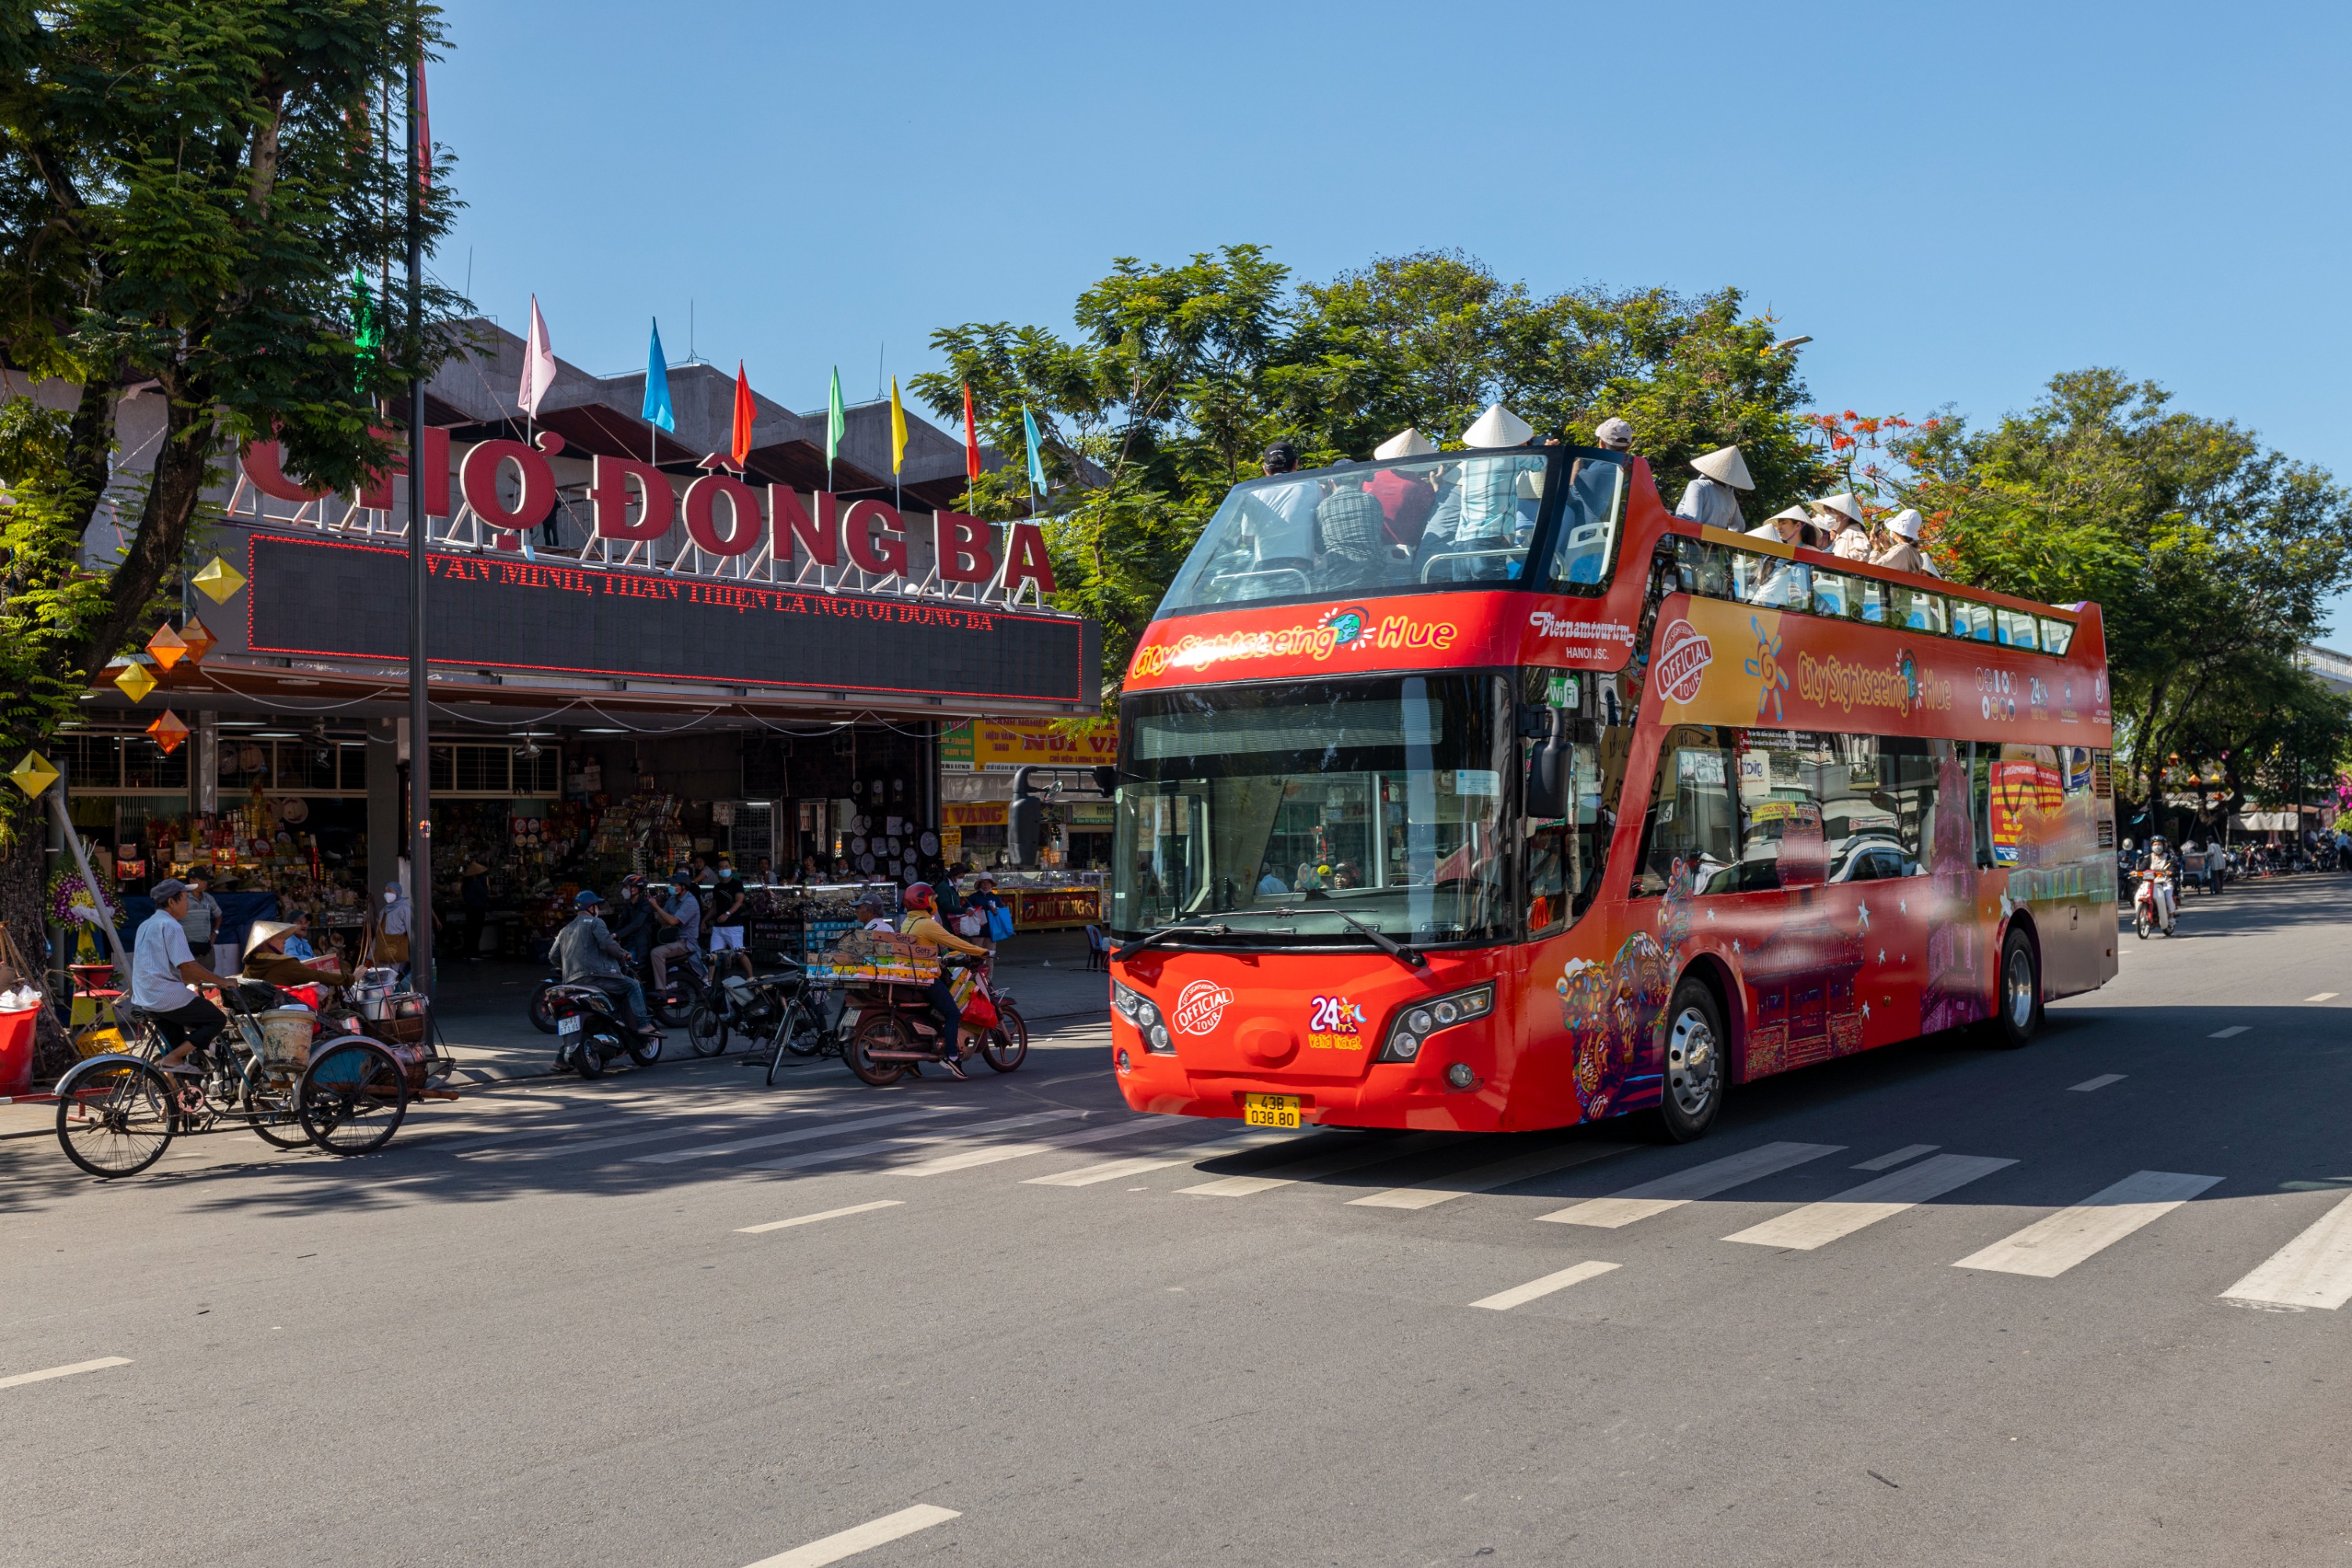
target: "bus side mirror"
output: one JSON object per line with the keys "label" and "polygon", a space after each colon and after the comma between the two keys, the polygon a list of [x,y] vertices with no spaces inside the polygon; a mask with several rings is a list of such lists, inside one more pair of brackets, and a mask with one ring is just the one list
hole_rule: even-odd
{"label": "bus side mirror", "polygon": [[1569,816],[1572,804],[1573,781],[1572,774],[1573,749],[1556,719],[1547,737],[1537,746],[1529,758],[1526,794],[1526,816],[1531,819],[1552,820]]}
{"label": "bus side mirror", "polygon": [[1117,791],[1117,769],[1110,765],[1097,765],[1092,770],[1092,775],[1097,791],[1107,798],[1115,797]]}

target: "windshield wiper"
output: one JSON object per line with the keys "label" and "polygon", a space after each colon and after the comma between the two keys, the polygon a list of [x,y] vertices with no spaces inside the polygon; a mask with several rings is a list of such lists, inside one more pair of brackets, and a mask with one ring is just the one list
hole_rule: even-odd
{"label": "windshield wiper", "polygon": [[1205,925],[1193,923],[1202,917],[1189,917],[1184,920],[1160,927],[1121,948],[1111,956],[1123,962],[1131,955],[1175,936],[1196,933],[1215,936],[1229,935],[1231,928],[1221,922]]}
{"label": "windshield wiper", "polygon": [[1416,971],[1426,966],[1427,958],[1415,949],[1398,942],[1379,929],[1337,909],[1325,908],[1295,908],[1239,911],[1254,916],[1283,917],[1326,916],[1340,920],[1385,952]]}

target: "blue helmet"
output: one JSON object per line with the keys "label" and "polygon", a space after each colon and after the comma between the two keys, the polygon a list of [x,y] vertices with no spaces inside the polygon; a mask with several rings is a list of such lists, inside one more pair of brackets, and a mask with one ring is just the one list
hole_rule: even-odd
{"label": "blue helmet", "polygon": [[601,905],[604,901],[600,896],[592,889],[583,889],[575,895],[574,903],[575,910],[585,910]]}

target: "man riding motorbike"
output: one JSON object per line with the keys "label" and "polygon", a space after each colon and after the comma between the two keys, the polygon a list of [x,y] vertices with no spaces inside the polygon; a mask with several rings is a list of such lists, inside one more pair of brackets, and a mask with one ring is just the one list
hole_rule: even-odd
{"label": "man riding motorbike", "polygon": [[[984,956],[989,950],[949,931],[937,918],[936,897],[930,884],[919,882],[908,885],[901,895],[905,914],[900,926],[900,933],[921,942],[934,944],[943,951]],[[925,995],[941,1026],[940,1045],[942,1066],[958,1080],[968,1079],[959,1061],[960,1008],[945,972],[926,989]]]}
{"label": "man riding motorbike", "polygon": [[593,889],[583,889],[575,896],[575,918],[560,931],[552,946],[564,983],[591,985],[623,1003],[624,1022],[643,1035],[660,1039],[647,1015],[643,989],[638,981],[627,973],[628,952],[612,936],[599,913],[604,903]]}

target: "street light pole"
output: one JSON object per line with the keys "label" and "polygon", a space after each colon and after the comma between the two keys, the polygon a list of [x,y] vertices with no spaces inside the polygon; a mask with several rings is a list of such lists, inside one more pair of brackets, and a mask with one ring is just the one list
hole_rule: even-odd
{"label": "street light pole", "polygon": [[[426,657],[427,522],[425,506],[425,388],[420,373],[410,381],[408,415],[409,636],[408,677],[410,746],[410,954],[413,989],[429,995],[433,982],[432,846],[431,842],[429,716]],[[422,36],[419,32],[409,61],[406,83],[408,218],[407,289],[410,329],[419,338],[415,352],[422,354],[422,158],[420,106]]]}

